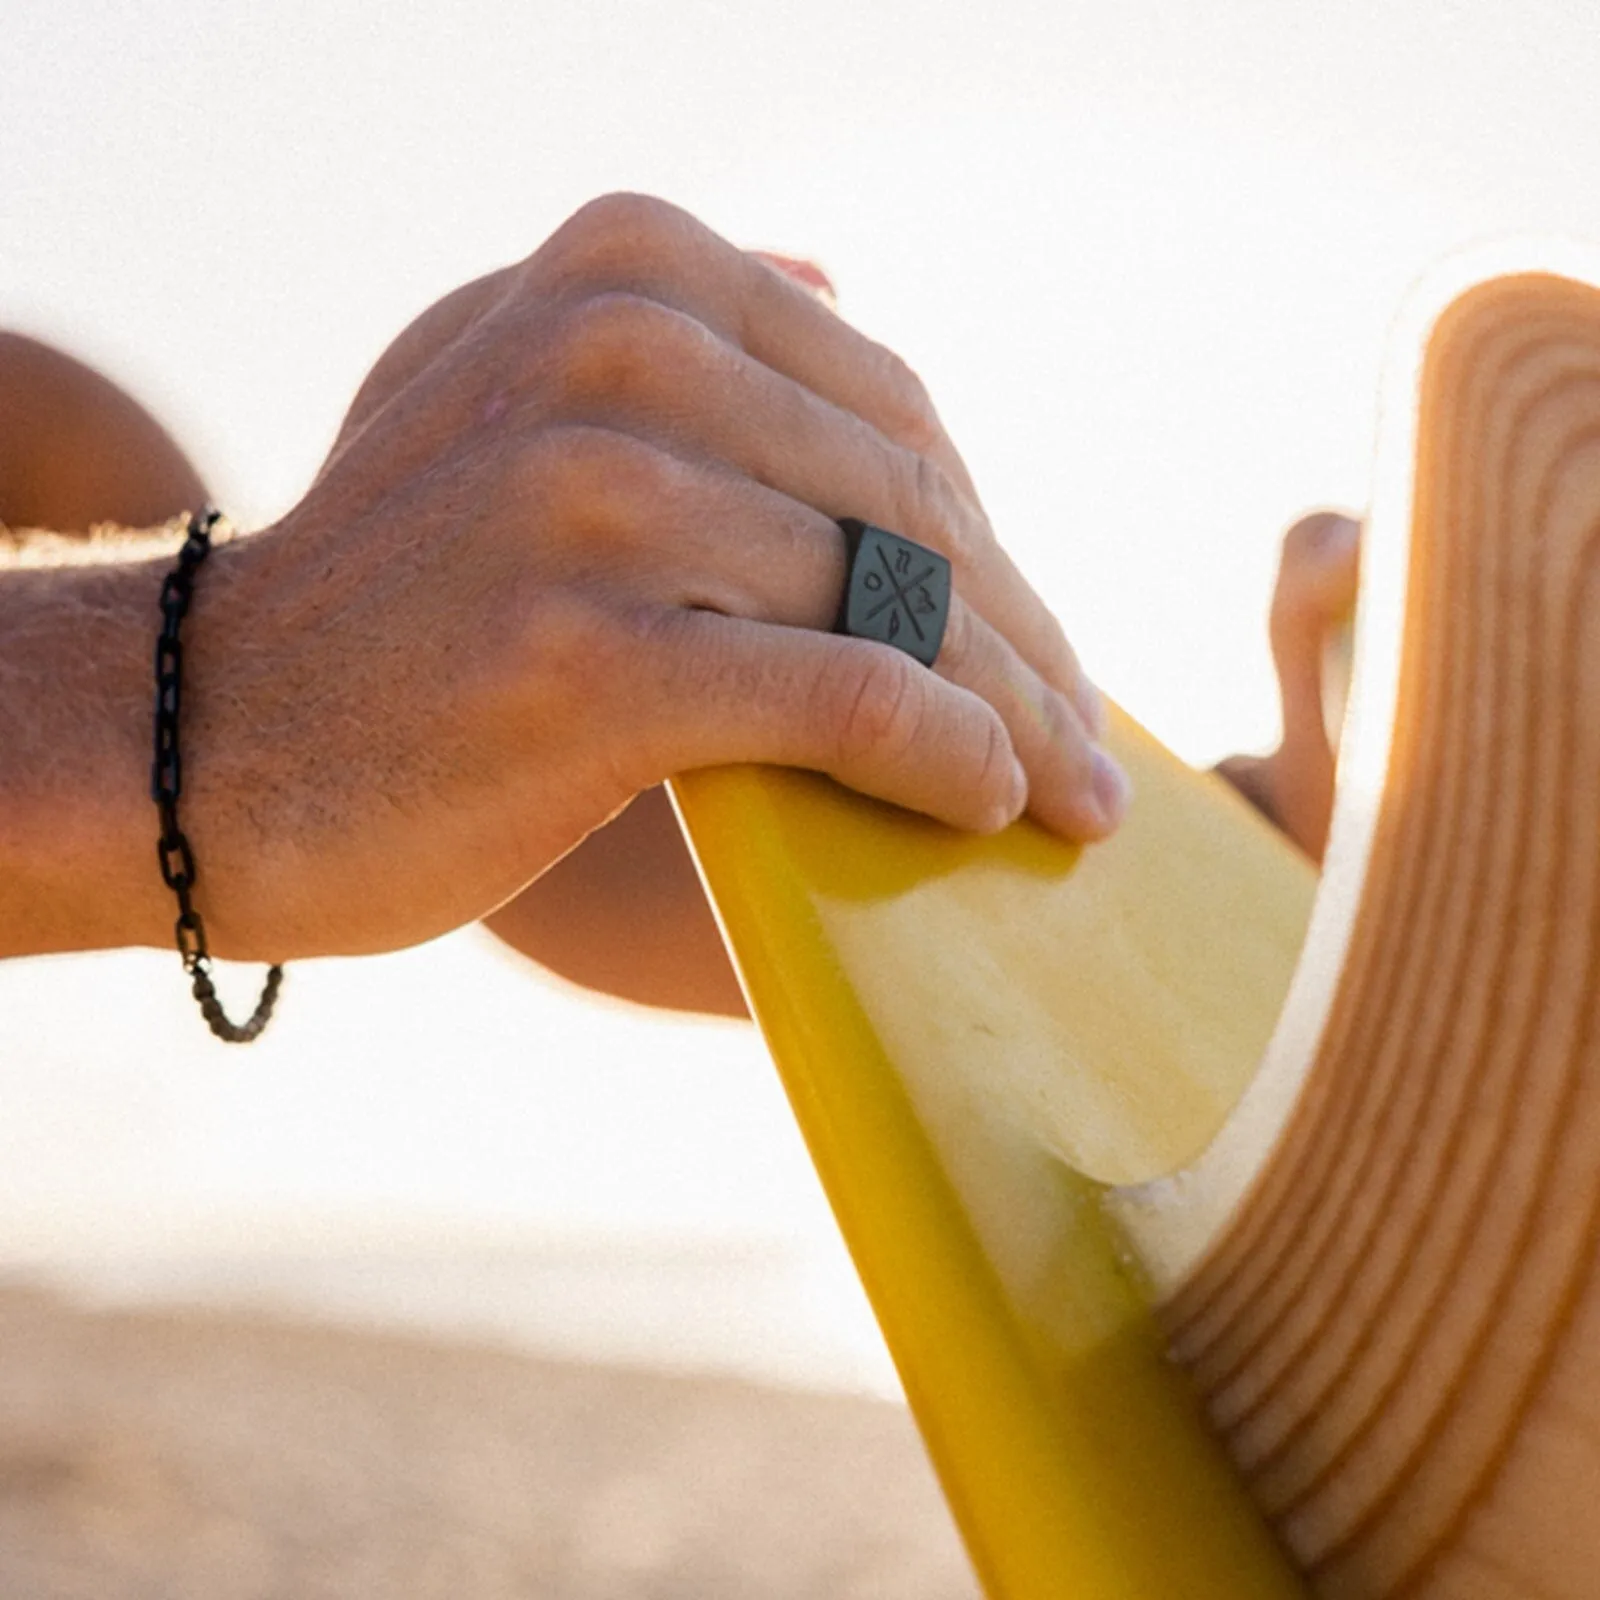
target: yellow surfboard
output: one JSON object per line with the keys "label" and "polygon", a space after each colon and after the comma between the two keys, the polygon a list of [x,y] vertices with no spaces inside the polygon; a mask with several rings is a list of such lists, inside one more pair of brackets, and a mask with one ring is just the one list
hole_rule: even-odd
{"label": "yellow surfboard", "polygon": [[1313,870],[1218,779],[1191,771],[1122,717],[1111,740],[1139,798],[1116,841],[1080,852],[1023,823],[997,839],[971,839],[802,773],[740,768],[695,774],[675,784],[676,800],[748,993],[872,1302],[952,1507],[989,1594],[1010,1600],[1286,1597],[1302,1591],[1202,1422],[1183,1378],[1167,1362],[1142,1276],[1097,1202],[1100,1191],[1175,1170],[1201,1153],[1237,1098],[1267,1043],[1300,946],[1313,890]]}

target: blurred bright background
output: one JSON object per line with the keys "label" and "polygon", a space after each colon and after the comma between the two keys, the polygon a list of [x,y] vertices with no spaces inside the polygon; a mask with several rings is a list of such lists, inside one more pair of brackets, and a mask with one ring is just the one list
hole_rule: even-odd
{"label": "blurred bright background", "polygon": [[[167,422],[241,524],[269,521],[309,482],[356,382],[400,326],[446,289],[530,249],[587,197],[624,186],[668,195],[738,242],[816,257],[838,282],[843,313],[908,356],[929,383],[1007,541],[1112,695],[1191,761],[1271,744],[1277,717],[1263,623],[1281,527],[1304,508],[1364,504],[1388,328],[1413,280],[1453,249],[1512,231],[1600,238],[1600,23],[1585,3],[1125,3],[775,5],[288,0],[266,5],[8,0],[0,26],[0,323],[60,343],[126,385]],[[890,1373],[759,1043],[742,1027],[669,1020],[583,999],[469,932],[391,959],[296,966],[270,1035],[247,1053],[210,1043],[169,953],[15,962],[0,967],[0,1268],[110,1298],[222,1300],[497,1335],[541,1350],[756,1375],[807,1386],[893,1392]]]}

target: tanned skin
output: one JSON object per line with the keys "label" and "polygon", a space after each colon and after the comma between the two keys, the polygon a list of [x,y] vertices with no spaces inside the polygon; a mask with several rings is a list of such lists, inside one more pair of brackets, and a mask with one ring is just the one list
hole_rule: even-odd
{"label": "tanned skin", "polygon": [[[574,983],[648,1005],[727,1016],[745,1015],[743,1001],[663,788],[653,784],[485,920],[511,946]],[[97,523],[154,525],[209,498],[199,472],[145,408],[94,370],[60,351],[17,335],[0,333],[0,522],[77,533]],[[1333,755],[1322,723],[1320,661],[1326,641],[1353,604],[1357,570],[1357,524],[1336,513],[1319,513],[1296,524],[1286,535],[1270,630],[1284,708],[1284,743],[1268,758],[1233,757],[1218,769],[1314,859],[1321,859],[1332,793]]]}
{"label": "tanned skin", "polygon": [[1335,632],[1348,625],[1354,609],[1359,573],[1360,524],[1347,514],[1325,510],[1300,519],[1285,533],[1268,626],[1282,706],[1283,735],[1279,748],[1266,757],[1233,756],[1216,769],[1320,865],[1326,846],[1333,801],[1336,757],[1324,712],[1324,661]]}
{"label": "tanned skin", "polygon": [[[575,984],[653,1006],[728,1016],[745,1016],[743,999],[663,787],[655,785],[485,921],[505,941]],[[97,371],[61,351],[19,334],[0,332],[0,523],[78,535],[107,522],[137,528],[162,523],[212,498],[196,467],[144,406]]]}
{"label": "tanned skin", "polygon": [[15,526],[84,534],[96,522],[113,522],[137,528],[156,524],[206,499],[199,475],[177,445],[143,406],[93,369],[58,350],[21,335],[0,331],[0,521]]}
{"label": "tanned skin", "polygon": [[[627,810],[486,922],[502,939],[542,965],[582,986],[656,1006],[730,1016],[745,1016],[745,1004],[664,789],[642,794]],[[1359,523],[1340,512],[1317,512],[1295,523],[1285,534],[1269,623],[1282,705],[1283,741],[1269,756],[1230,756],[1216,770],[1316,863],[1323,857],[1333,797],[1336,757],[1323,719],[1323,656],[1333,634],[1351,618],[1358,580]]]}
{"label": "tanned skin", "polygon": [[[528,258],[449,294],[400,334],[362,385],[327,460],[301,500],[277,522],[213,549],[184,628],[185,827],[202,867],[197,894],[216,955],[280,960],[401,948],[493,913],[670,773],[741,760],[805,767],[965,830],[996,831],[1025,811],[1060,836],[1089,843],[1113,832],[1127,806],[1127,781],[1100,743],[1104,711],[1058,624],[1003,551],[924,388],[900,359],[859,334],[795,279],[658,199],[615,194],[582,208]],[[173,909],[152,865],[148,784],[151,633],[172,542],[62,545],[62,539],[0,545],[0,955],[167,943]],[[74,385],[71,362],[38,373],[39,349],[12,342],[25,411],[54,417],[49,438],[17,432],[6,518],[78,525],[105,513],[142,521],[199,496],[198,474],[97,379]],[[849,514],[894,527],[950,557],[957,578],[944,649],[933,672],[886,646],[830,632],[846,558],[836,518]],[[105,448],[75,476],[84,449],[53,436],[97,435],[119,415],[134,442]]]}

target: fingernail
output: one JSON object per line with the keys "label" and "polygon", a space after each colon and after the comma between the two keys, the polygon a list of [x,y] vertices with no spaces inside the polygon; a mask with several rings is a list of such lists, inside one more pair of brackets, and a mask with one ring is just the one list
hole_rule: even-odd
{"label": "fingernail", "polygon": [[1125,816],[1132,796],[1132,784],[1124,771],[1104,749],[1096,747],[1092,753],[1092,786],[1097,807],[1106,827],[1115,828]]}
{"label": "fingernail", "polygon": [[807,258],[799,258],[771,251],[757,251],[756,254],[786,276],[808,288],[832,304],[836,304],[838,297],[836,288],[832,281],[817,263]]}

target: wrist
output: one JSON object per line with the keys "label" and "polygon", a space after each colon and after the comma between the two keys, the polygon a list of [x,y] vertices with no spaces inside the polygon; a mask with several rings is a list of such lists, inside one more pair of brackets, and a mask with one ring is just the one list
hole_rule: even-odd
{"label": "wrist", "polygon": [[[0,955],[171,944],[176,909],[161,876],[156,847],[158,816],[150,794],[154,687],[153,653],[161,618],[158,596],[177,543],[171,537],[98,564],[0,573],[0,797]],[[205,859],[207,845],[224,858],[240,854],[223,844],[238,808],[222,800],[229,763],[207,750],[218,697],[204,683],[234,648],[245,648],[243,621],[251,560],[241,539],[209,562],[196,599],[192,651],[186,665],[185,730],[197,753],[191,769],[186,748],[185,803],[197,852],[221,884],[228,867]],[[212,942],[221,954],[246,953],[250,940],[229,898]],[[210,872],[199,894],[209,913]]]}

